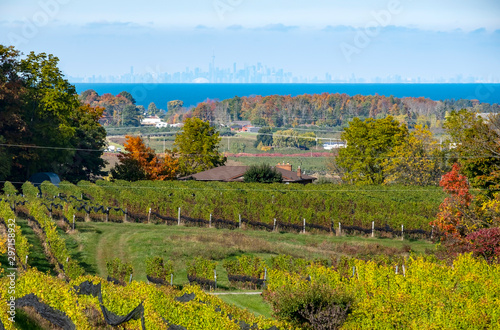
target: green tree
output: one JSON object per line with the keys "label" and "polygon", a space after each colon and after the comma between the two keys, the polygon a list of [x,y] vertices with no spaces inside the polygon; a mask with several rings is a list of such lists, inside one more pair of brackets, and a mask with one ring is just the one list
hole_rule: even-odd
{"label": "green tree", "polygon": [[241,120],[241,115],[242,101],[240,97],[236,96],[235,97],[229,100],[229,111],[231,115],[232,120],[235,121]]}
{"label": "green tree", "polygon": [[253,120],[252,119],[251,124],[257,127],[261,126],[265,126],[267,124],[264,118],[257,118]]}
{"label": "green tree", "polygon": [[219,143],[221,139],[218,132],[208,123],[196,118],[189,118],[185,121],[182,133],[177,135],[174,142],[175,147],[172,152],[178,155],[181,176],[196,173],[216,167],[224,165],[227,159],[219,151]]}
{"label": "green tree", "polygon": [[59,174],[74,184],[82,180],[93,181],[97,176],[105,174],[102,170],[105,166],[107,162],[101,157],[106,146],[106,130],[99,124],[99,120],[104,112],[104,108],[94,108],[87,105],[82,105],[75,111],[71,115],[72,126],[76,128],[75,133],[71,140],[72,144],[76,149],[72,157],[71,161],[60,167]]}
{"label": "green tree", "polygon": [[[75,155],[80,153],[79,147],[83,147],[89,140],[79,141],[84,134],[94,134],[89,131],[98,130],[94,137],[98,139],[92,147],[98,150],[104,139],[103,131],[99,131],[98,116],[88,116],[82,108],[74,87],[65,79],[57,66],[58,58],[52,55],[31,53],[21,59],[21,53],[13,48],[0,45],[0,141],[6,145],[0,147],[0,180],[25,181],[35,172],[48,171],[70,176],[75,173],[74,168]],[[95,167],[90,166],[84,170],[89,173],[99,174],[101,163]],[[100,156],[99,151],[94,151],[96,158]]]}
{"label": "green tree", "polygon": [[280,183],[283,181],[282,174],[274,168],[265,163],[260,165],[253,165],[248,168],[244,175],[244,182],[272,183]]}
{"label": "green tree", "polygon": [[300,134],[292,129],[287,130],[277,131],[273,136],[273,143],[276,147],[281,148],[298,148],[309,149],[313,147],[316,143],[316,136],[314,132],[308,132]]}
{"label": "green tree", "polygon": [[160,110],[160,109],[157,108],[154,102],[152,102],[148,105],[148,109],[147,114],[150,116],[154,116],[158,114]]}
{"label": "green tree", "polygon": [[440,144],[432,138],[432,134],[427,128],[417,125],[414,132],[410,133],[402,144],[394,146],[392,150],[388,152],[387,157],[383,161],[381,165],[383,169],[385,178],[383,183],[396,183],[408,185],[417,185],[421,186],[434,185],[438,185],[442,175],[449,170],[447,164],[445,154],[441,149]]}
{"label": "green tree", "polygon": [[28,134],[24,140],[29,139],[25,143],[49,148],[31,148],[22,154],[26,158],[21,161],[25,170],[25,176],[28,177],[32,174],[39,171],[57,171],[60,165],[70,161],[74,152],[72,148],[71,139],[75,134],[76,128],[72,126],[70,118],[72,114],[80,105],[75,88],[65,79],[57,66],[58,58],[50,54],[43,53],[39,54],[32,52],[20,62],[20,71],[26,91],[23,95],[24,106],[22,110],[23,114],[23,119],[27,126]]}
{"label": "green tree", "polygon": [[139,113],[137,107],[134,105],[126,105],[123,110],[122,117],[123,123],[122,121],[122,126],[130,126],[134,127],[140,125],[139,117]]}
{"label": "green tree", "polygon": [[379,184],[383,183],[386,175],[383,171],[383,162],[394,147],[403,144],[408,133],[406,125],[401,125],[390,116],[384,119],[376,119],[369,118],[363,121],[358,118],[354,118],[349,124],[340,137],[347,143],[346,148],[340,149],[336,162],[345,172],[343,175],[343,180],[349,182],[363,184]]}
{"label": "green tree", "polygon": [[261,142],[263,146],[272,146],[273,144],[273,140],[272,129],[269,127],[263,127],[259,129],[256,141],[254,143],[254,147],[257,147]]}
{"label": "green tree", "polygon": [[[23,108],[21,95],[26,91],[21,77],[18,73],[20,69],[20,63],[18,58],[21,54],[12,47],[5,47],[0,44],[0,144],[20,144],[25,140],[26,124],[22,117],[22,111],[19,109]],[[0,146],[0,180],[3,181],[10,177],[15,179],[13,181],[23,180],[24,176],[20,177],[15,172],[21,168],[17,167],[17,156],[26,151],[20,148],[11,146]],[[11,174],[14,165],[14,175]]]}
{"label": "green tree", "polygon": [[124,158],[119,161],[121,162],[117,164],[110,170],[111,176],[112,174],[113,179],[121,180],[130,181],[146,180],[147,175],[139,160],[131,158]]}
{"label": "green tree", "polygon": [[451,151],[453,156],[461,165],[461,171],[470,181],[471,187],[485,189],[487,197],[492,197],[494,193],[500,190],[500,116],[497,114],[490,114],[488,118],[483,118],[472,112],[463,109],[459,111],[453,111],[446,117],[446,121],[443,125],[446,129],[451,138],[452,147]]}

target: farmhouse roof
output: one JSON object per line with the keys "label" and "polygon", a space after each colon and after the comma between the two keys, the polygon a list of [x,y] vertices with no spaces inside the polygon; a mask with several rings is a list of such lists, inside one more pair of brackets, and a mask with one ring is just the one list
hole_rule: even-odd
{"label": "farmhouse roof", "polygon": [[[215,168],[180,178],[180,180],[184,180],[209,181],[236,182],[243,182],[243,177],[249,166],[221,166]],[[284,183],[311,183],[317,178],[307,175],[301,174],[300,167],[297,172],[277,167],[274,168],[281,173],[283,178]]]}

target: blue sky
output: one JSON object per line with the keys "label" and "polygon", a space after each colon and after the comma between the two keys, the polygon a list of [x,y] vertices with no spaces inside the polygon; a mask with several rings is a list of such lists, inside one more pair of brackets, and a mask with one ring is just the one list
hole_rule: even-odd
{"label": "blue sky", "polygon": [[301,1],[263,0],[106,1],[50,0],[0,0],[0,44],[13,44],[25,53],[31,51],[52,53],[60,58],[60,66],[66,74],[72,76],[121,74],[129,71],[132,65],[136,72],[148,72],[183,71],[186,67],[207,69],[212,53],[216,54],[216,66],[230,68],[235,61],[240,66],[260,62],[268,66],[280,67],[297,75],[324,77],[325,72],[338,76],[368,77],[395,75],[426,78],[470,76],[493,80],[500,77],[500,0],[443,0],[437,1],[419,0],[358,1],[318,0]]}

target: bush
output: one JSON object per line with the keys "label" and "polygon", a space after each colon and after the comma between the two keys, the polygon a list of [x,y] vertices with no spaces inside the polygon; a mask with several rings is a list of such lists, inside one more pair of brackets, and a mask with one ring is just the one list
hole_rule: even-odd
{"label": "bush", "polygon": [[253,165],[248,168],[244,175],[244,182],[273,183],[279,183],[283,181],[282,174],[274,168],[267,164],[262,164],[260,165]]}
{"label": "bush", "polygon": [[[315,261],[298,258],[294,258],[288,255],[279,255],[271,258],[271,262],[272,268],[278,270],[290,272],[302,273],[305,274],[308,266]],[[318,264],[323,264],[325,261],[328,265],[328,260],[321,260]]]}
{"label": "bush", "polygon": [[474,256],[479,257],[483,257],[486,261],[490,263],[499,261],[500,253],[500,228],[489,228],[485,229],[481,229],[466,236],[467,245],[466,246],[466,252],[472,252]]}
{"label": "bush", "polygon": [[352,296],[339,287],[333,288],[328,285],[321,283],[314,283],[309,285],[307,289],[292,286],[284,287],[270,294],[265,295],[266,300],[271,304],[274,316],[283,321],[289,322],[298,327],[302,327],[308,329],[338,329],[344,322],[351,310],[351,306],[354,300]]}
{"label": "bush", "polygon": [[41,183],[40,187],[42,194],[44,197],[53,198],[53,197],[58,195],[59,194],[59,190],[57,186],[48,181],[45,181]]}

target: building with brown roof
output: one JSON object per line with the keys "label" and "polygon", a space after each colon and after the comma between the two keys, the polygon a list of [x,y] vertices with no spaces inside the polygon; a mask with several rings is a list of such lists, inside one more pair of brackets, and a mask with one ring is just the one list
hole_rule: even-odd
{"label": "building with brown roof", "polygon": [[[180,178],[179,180],[213,181],[230,182],[243,182],[243,177],[249,166],[222,166]],[[281,173],[283,178],[283,183],[287,184],[292,183],[299,183],[304,184],[311,183],[318,178],[303,174],[299,166],[296,171],[293,171],[292,164],[283,164],[275,165],[275,169]]]}

